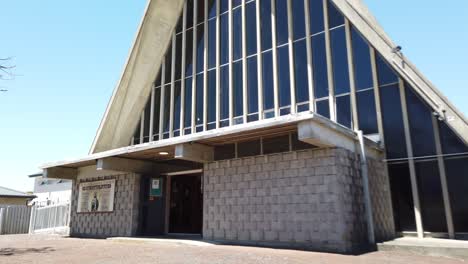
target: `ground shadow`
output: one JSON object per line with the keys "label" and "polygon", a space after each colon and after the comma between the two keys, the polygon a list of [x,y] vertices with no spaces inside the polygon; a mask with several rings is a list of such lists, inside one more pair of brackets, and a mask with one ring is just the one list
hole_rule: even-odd
{"label": "ground shadow", "polygon": [[0,257],[5,256],[22,255],[30,253],[47,253],[55,251],[56,250],[50,247],[42,247],[40,248],[0,248]]}

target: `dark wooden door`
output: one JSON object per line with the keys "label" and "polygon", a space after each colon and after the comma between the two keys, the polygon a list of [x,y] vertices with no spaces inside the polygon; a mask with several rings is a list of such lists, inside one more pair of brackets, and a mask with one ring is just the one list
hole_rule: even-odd
{"label": "dark wooden door", "polygon": [[162,196],[152,197],[150,195],[150,188],[151,180],[155,177],[153,176],[144,175],[141,179],[140,194],[139,235],[146,236],[154,236],[163,235],[165,231],[164,229],[165,213],[165,200],[167,196],[165,188],[165,178],[161,178],[163,179],[162,187],[163,186]]}

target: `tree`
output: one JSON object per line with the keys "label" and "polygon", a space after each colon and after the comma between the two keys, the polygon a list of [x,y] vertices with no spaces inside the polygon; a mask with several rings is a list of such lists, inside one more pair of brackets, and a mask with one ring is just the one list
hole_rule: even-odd
{"label": "tree", "polygon": [[[8,58],[0,58],[0,80],[12,80],[14,77],[13,68],[14,70],[15,66],[10,64],[12,59],[11,57],[6,57]],[[7,90],[0,86],[0,92],[6,92]]]}

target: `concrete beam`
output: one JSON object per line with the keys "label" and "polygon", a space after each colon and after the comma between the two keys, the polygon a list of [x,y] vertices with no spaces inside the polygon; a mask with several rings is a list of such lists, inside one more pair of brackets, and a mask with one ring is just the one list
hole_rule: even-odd
{"label": "concrete beam", "polygon": [[303,121],[298,124],[298,136],[301,141],[320,147],[338,147],[342,148],[347,149],[354,152],[356,151],[356,138],[348,133],[343,133],[329,125],[318,122],[311,120],[307,121]]}
{"label": "concrete beam", "polygon": [[150,173],[155,171],[155,165],[153,162],[138,160],[130,159],[115,157],[111,157],[107,158],[103,158],[97,160],[96,170],[106,170],[126,172],[141,173]]}
{"label": "concrete beam", "polygon": [[66,179],[72,179],[70,180],[76,179],[78,173],[78,169],[74,168],[60,167],[53,167],[49,168],[43,169],[43,177],[46,178]]}
{"label": "concrete beam", "polygon": [[190,143],[186,144],[182,144],[176,145],[175,150],[175,158],[180,159],[201,163],[210,162],[214,160],[214,149],[213,147],[197,143]]}

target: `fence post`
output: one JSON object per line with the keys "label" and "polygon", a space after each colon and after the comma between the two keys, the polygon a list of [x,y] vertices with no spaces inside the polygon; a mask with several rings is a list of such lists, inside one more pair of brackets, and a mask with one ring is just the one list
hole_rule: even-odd
{"label": "fence post", "polygon": [[4,220],[5,208],[0,208],[0,235],[4,233],[3,232]]}
{"label": "fence post", "polygon": [[29,234],[33,234],[34,232],[35,216],[36,205],[33,205],[31,208],[30,216],[29,227]]}

